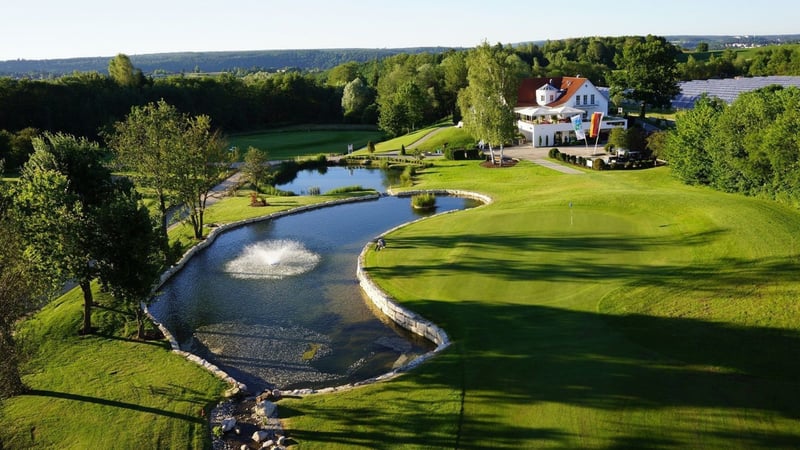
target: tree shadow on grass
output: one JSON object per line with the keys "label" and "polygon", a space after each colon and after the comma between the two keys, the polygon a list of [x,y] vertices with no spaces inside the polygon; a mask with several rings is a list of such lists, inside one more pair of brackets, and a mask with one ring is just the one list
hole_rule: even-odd
{"label": "tree shadow on grass", "polygon": [[[626,256],[641,253],[653,254],[679,246],[687,248],[701,246],[712,242],[727,232],[720,229],[688,236],[654,237],[615,235],[532,236],[501,233],[490,235],[471,234],[452,236],[427,236],[423,238],[392,238],[389,244],[390,251],[438,248],[451,249],[460,247],[467,249],[471,258],[448,262],[444,266],[441,261],[433,260],[426,264],[416,261],[386,267],[367,265],[368,272],[378,278],[415,277],[430,273],[443,274],[473,273],[487,275],[500,282],[536,280],[554,282],[600,282],[612,280],[628,284],[645,282],[652,286],[665,287],[679,287],[691,282],[698,282],[692,287],[719,294],[736,294],[740,285],[777,281],[796,281],[799,255],[750,259],[738,258],[722,258],[704,263],[670,263],[646,264],[624,262],[638,259]],[[560,259],[560,253],[571,252],[569,260]],[[506,258],[498,260],[496,254],[506,254]],[[617,254],[620,258],[610,258],[608,254]]]}
{"label": "tree shadow on grass", "polygon": [[[178,413],[177,412],[160,409],[136,404],[76,394],[36,389],[32,389],[24,395],[38,396],[62,399],[66,400],[92,403],[105,406],[128,409],[134,411],[153,414],[166,417],[197,423],[206,423],[202,417]],[[154,394],[164,394],[164,391],[154,392]]]}
{"label": "tree shadow on grass", "polygon": [[[644,316],[618,316],[541,306],[493,305],[477,301],[465,301],[445,306],[426,305],[428,311],[448,309],[440,324],[449,331],[455,343],[446,351],[413,371],[410,382],[395,382],[385,387],[393,392],[391,408],[374,404],[331,404],[320,401],[301,403],[295,408],[280,406],[281,418],[291,419],[306,414],[326,423],[325,431],[291,428],[290,433],[300,442],[390,448],[399,443],[426,448],[486,447],[501,448],[572,447],[581,444],[594,448],[695,448],[727,446],[734,448],[798,448],[800,429],[785,424],[800,420],[800,366],[796,357],[800,350],[800,333],[761,327],[738,327],[708,321]],[[463,410],[454,397],[436,413],[425,394],[429,388],[463,393]],[[564,426],[552,426],[537,417],[554,404],[564,405]],[[668,356],[640,343],[658,339],[668,342],[687,340]],[[524,416],[510,418],[505,411],[513,410]],[[593,422],[586,428],[574,425],[581,420]],[[569,415],[589,414],[584,420]],[[640,339],[642,329],[651,334]]]}
{"label": "tree shadow on grass", "polygon": [[[460,441],[455,426],[459,419],[456,414],[438,413],[432,414],[429,408],[410,398],[398,400],[401,415],[387,414],[378,416],[371,406],[340,408],[318,403],[312,407],[304,406],[302,410],[280,405],[281,419],[290,419],[305,415],[321,418],[326,422],[326,431],[293,427],[287,431],[298,443],[312,442],[322,447],[332,445],[378,449],[392,449],[401,446],[415,446],[419,448],[478,448],[484,440],[469,442]],[[503,425],[499,417],[486,417],[485,422],[472,424],[476,433],[492,439],[492,448],[520,448],[521,442],[557,445],[565,443],[568,436],[564,431],[549,428]],[[414,428],[407,428],[408,424],[414,424]]]}
{"label": "tree shadow on grass", "polygon": [[[420,373],[420,385],[453,386],[454,371],[463,371],[469,416],[470,402],[496,402],[509,405],[535,405],[542,402],[573,405],[620,414],[681,408],[697,411],[699,415],[721,411],[728,417],[703,423],[667,424],[675,429],[656,432],[646,424],[633,422],[610,427],[624,430],[610,441],[609,448],[654,448],[697,445],[695,441],[706,433],[713,440],[730,442],[732,446],[771,448],[796,448],[800,440],[800,432],[785,431],[774,433],[754,430],[753,424],[771,415],[792,421],[800,420],[800,364],[796,357],[800,350],[800,332],[763,327],[742,327],[700,320],[639,315],[619,316],[540,306],[488,305],[474,300],[449,305],[443,328],[454,331],[451,336],[462,351],[444,354],[441,360],[455,359],[448,369]],[[469,428],[470,421],[465,421],[465,439],[477,439],[483,430]],[[471,420],[488,426],[486,417]],[[562,429],[564,435],[578,433],[572,429]],[[742,430],[738,426],[753,420]]]}

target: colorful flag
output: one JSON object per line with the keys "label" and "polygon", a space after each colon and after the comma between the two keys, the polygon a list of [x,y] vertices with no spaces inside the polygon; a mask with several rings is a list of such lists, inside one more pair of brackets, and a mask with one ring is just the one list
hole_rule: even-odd
{"label": "colorful flag", "polygon": [[585,133],[582,127],[582,115],[576,115],[571,117],[572,126],[578,140],[587,138],[586,137]]}
{"label": "colorful flag", "polygon": [[599,135],[600,127],[603,115],[603,112],[594,112],[591,117],[590,128],[590,137],[595,137]]}

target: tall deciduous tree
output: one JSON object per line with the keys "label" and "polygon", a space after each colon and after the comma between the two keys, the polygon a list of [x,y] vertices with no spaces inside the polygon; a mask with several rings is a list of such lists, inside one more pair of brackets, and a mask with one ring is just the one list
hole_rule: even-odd
{"label": "tall deciduous tree", "polygon": [[373,102],[374,98],[374,92],[364,82],[361,78],[356,78],[346,84],[343,90],[342,98],[341,102],[345,118],[361,118],[364,110],[367,106]]}
{"label": "tall deciduous tree", "polygon": [[127,55],[120,53],[109,61],[108,69],[110,77],[119,85],[125,87],[137,87],[143,85],[144,77],[140,69],[135,68]]}
{"label": "tall deciduous tree", "polygon": [[677,116],[675,129],[669,133],[665,148],[666,157],[672,167],[672,173],[687,184],[709,184],[712,180],[712,165],[713,157],[709,151],[709,146],[707,142],[725,106],[721,100],[703,95],[695,104],[693,109],[681,112]]}
{"label": "tall deciduous tree", "polygon": [[457,106],[458,93],[467,86],[467,79],[466,56],[466,52],[454,52],[443,59],[440,64],[443,80],[442,96],[445,110],[452,114],[454,122],[460,120],[459,112]]}
{"label": "tall deciduous tree", "polygon": [[115,132],[108,137],[109,146],[113,148],[124,166],[136,171],[143,184],[153,189],[156,194],[161,218],[161,231],[163,242],[167,242],[168,213],[171,207],[178,205],[186,210],[197,238],[201,238],[206,205],[209,194],[214,185],[227,170],[230,162],[229,156],[218,133],[212,130],[210,117],[203,115],[192,117],[181,113],[173,106],[162,100],[142,107],[134,107],[124,121],[115,124]]}
{"label": "tall deciduous tree", "polygon": [[[0,399],[22,394],[25,390],[19,371],[20,355],[14,337],[14,325],[25,314],[39,306],[46,297],[50,279],[49,274],[44,270],[47,266],[35,259],[33,255],[25,251],[24,240],[18,239],[5,239],[0,248],[0,317],[0,359]],[[20,236],[19,219],[13,213],[12,194],[4,183],[0,180],[0,236]]]}
{"label": "tall deciduous tree", "polygon": [[492,160],[494,162],[494,146],[500,146],[500,160],[502,164],[504,143],[511,141],[517,133],[513,109],[516,104],[518,86],[520,81],[517,77],[517,66],[514,58],[510,58],[512,52],[499,44],[492,46],[485,42],[470,52],[466,60],[468,72],[468,85],[459,96],[459,104],[464,122],[465,129],[477,140],[483,140],[488,144]]}
{"label": "tall deciduous tree", "polygon": [[104,288],[110,292],[123,309],[135,317],[137,324],[137,336],[141,339],[145,338],[144,328],[145,320],[144,312],[140,305],[150,297],[151,290],[161,268],[160,246],[158,228],[152,219],[147,208],[141,202],[141,196],[127,179],[118,179],[115,183],[114,195],[95,213],[95,221],[101,234],[96,242],[95,251],[99,278]]}
{"label": "tall deciduous tree", "polygon": [[669,106],[671,99],[680,92],[678,85],[678,75],[676,59],[678,52],[677,48],[662,37],[649,35],[644,38],[638,37],[630,37],[624,45],[622,53],[617,55],[616,62],[618,70],[611,75],[611,92],[612,96],[622,91],[626,97],[636,101],[640,104],[640,117],[644,119],[647,105],[658,107]]}
{"label": "tall deciduous tree", "polygon": [[241,172],[252,185],[254,190],[257,192],[259,191],[259,186],[266,176],[270,169],[267,151],[250,146],[244,156],[244,163],[241,168]]}
{"label": "tall deciduous tree", "polygon": [[114,133],[107,136],[108,146],[114,150],[119,161],[123,166],[136,172],[135,177],[140,185],[152,189],[155,194],[160,215],[162,242],[167,245],[168,210],[178,201],[172,187],[174,183],[174,168],[177,163],[176,153],[180,145],[180,137],[183,133],[184,116],[174,107],[162,100],[140,107],[133,107],[124,121],[118,122],[114,125]]}
{"label": "tall deciduous tree", "polygon": [[47,267],[52,277],[61,281],[75,280],[83,291],[84,304],[82,334],[92,333],[91,314],[94,305],[92,283],[97,277],[129,311],[135,314],[141,326],[143,319],[138,303],[146,299],[161,266],[157,261],[158,240],[148,210],[139,202],[140,198],[129,179],[113,176],[103,164],[106,155],[95,143],[63,134],[46,134],[34,140],[35,152],[23,168],[21,179],[15,189],[15,210],[20,218],[21,236],[27,247],[26,252],[43,267]]}
{"label": "tall deciduous tree", "polygon": [[94,215],[108,200],[113,186],[110,171],[103,166],[103,154],[96,143],[69,135],[47,133],[34,140],[34,152],[23,168],[20,182],[15,198],[17,207],[24,216],[24,233],[30,245],[29,251],[62,276],[62,280],[74,279],[83,291],[84,303],[83,334],[91,333],[91,309],[94,303],[90,282],[97,276],[97,256],[94,246],[98,239],[102,239],[102,232],[98,230]]}
{"label": "tall deciduous tree", "polygon": [[222,180],[229,169],[234,155],[227,150],[219,133],[211,129],[211,120],[209,116],[201,115],[194,117],[185,117],[183,133],[175,139],[178,144],[175,155],[174,176],[171,188],[176,192],[181,206],[186,212],[193,228],[195,239],[203,239],[204,216],[208,200],[213,188]]}

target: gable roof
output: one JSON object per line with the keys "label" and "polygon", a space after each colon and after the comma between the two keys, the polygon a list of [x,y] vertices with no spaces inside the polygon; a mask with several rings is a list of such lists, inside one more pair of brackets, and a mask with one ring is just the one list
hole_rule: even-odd
{"label": "gable roof", "polygon": [[531,78],[523,79],[519,86],[517,107],[537,106],[536,95],[536,90],[547,84],[551,85],[558,89],[562,94],[552,103],[547,105],[551,107],[557,107],[567,102],[579,89],[588,79],[580,77],[542,77],[538,78]]}

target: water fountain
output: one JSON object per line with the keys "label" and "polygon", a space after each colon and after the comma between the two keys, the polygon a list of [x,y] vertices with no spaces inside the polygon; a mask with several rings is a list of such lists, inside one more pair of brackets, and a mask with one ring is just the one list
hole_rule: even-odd
{"label": "water fountain", "polygon": [[299,242],[292,240],[270,240],[252,244],[247,246],[238,257],[225,264],[225,271],[235,278],[242,279],[279,279],[289,276],[294,276],[307,272],[315,267],[320,259],[319,255],[307,249]]}

